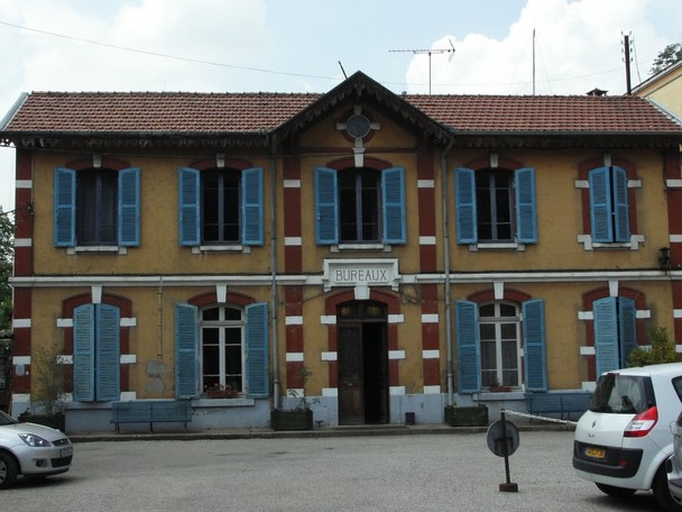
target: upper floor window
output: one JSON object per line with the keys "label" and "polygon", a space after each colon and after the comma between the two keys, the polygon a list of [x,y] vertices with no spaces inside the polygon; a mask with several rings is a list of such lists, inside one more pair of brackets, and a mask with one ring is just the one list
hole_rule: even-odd
{"label": "upper floor window", "polygon": [[217,169],[202,171],[184,166],[180,169],[179,184],[179,217],[180,243],[185,246],[238,244],[245,245],[263,245],[263,168],[252,168],[241,171],[233,169]]}
{"label": "upper floor window", "polygon": [[405,186],[404,170],[401,166],[378,171],[367,168],[355,168],[339,171],[318,166],[315,170],[315,192],[316,242],[321,245],[360,243],[402,244],[406,243]]}
{"label": "upper floor window", "polygon": [[458,167],[455,171],[455,189],[457,221],[457,241],[462,244],[491,243],[537,243],[536,203],[535,194],[535,168],[524,168],[511,171],[500,169],[488,169],[476,170]]}
{"label": "upper floor window", "polygon": [[140,169],[130,168],[118,171],[101,168],[77,170],[58,167],[55,171],[54,232],[54,245],[60,247],[89,246],[137,246],[140,242]]}
{"label": "upper floor window", "polygon": [[616,166],[610,167],[606,166],[590,170],[589,175],[589,181],[592,235],[592,241],[598,243],[630,242],[629,206],[628,201],[628,178],[625,170]]}

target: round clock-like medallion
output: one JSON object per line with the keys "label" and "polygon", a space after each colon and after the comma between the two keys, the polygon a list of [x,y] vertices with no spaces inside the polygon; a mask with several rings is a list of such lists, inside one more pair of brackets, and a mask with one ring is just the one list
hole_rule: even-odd
{"label": "round clock-like medallion", "polygon": [[349,134],[353,137],[358,138],[362,138],[369,134],[370,130],[370,122],[368,118],[363,115],[359,114],[352,114],[348,119],[346,123],[346,129]]}

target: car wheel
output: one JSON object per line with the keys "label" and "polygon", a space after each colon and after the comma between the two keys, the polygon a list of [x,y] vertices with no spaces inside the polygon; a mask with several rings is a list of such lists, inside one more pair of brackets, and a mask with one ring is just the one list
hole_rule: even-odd
{"label": "car wheel", "polygon": [[669,489],[667,475],[664,466],[661,466],[655,476],[652,489],[656,500],[661,508],[670,512],[682,512],[682,505],[675,500],[672,496]]}
{"label": "car wheel", "polygon": [[4,489],[12,486],[16,480],[17,474],[17,465],[13,457],[6,453],[0,452],[0,489]]}
{"label": "car wheel", "polygon": [[620,498],[629,497],[637,491],[634,489],[618,487],[600,483],[596,483],[596,486],[603,492],[611,497]]}

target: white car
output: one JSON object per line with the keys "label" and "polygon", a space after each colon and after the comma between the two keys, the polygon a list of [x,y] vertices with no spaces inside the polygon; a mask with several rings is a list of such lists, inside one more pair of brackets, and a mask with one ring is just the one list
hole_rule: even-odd
{"label": "white car", "polygon": [[70,469],[73,453],[73,448],[70,440],[61,431],[37,424],[18,422],[4,412],[0,411],[0,489],[4,489],[13,485],[19,475],[29,478],[41,478],[66,472]]}
{"label": "white car", "polygon": [[610,496],[619,497],[628,496],[639,490],[645,491],[652,490],[657,501],[665,510],[682,511],[682,505],[673,499],[668,486],[666,463],[673,452],[673,439],[670,428],[682,411],[682,363],[671,363],[611,371],[603,374],[599,379],[588,411],[580,418],[575,431],[573,466],[580,477],[595,482],[599,489]]}
{"label": "white car", "polygon": [[682,414],[679,415],[676,423],[671,426],[673,437],[673,454],[670,458],[667,466],[669,487],[672,496],[678,503],[682,503]]}

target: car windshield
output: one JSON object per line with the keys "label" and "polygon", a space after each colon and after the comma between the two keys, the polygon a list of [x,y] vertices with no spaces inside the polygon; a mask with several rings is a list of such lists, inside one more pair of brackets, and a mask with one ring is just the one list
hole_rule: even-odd
{"label": "car windshield", "polygon": [[0,425],[8,425],[17,423],[17,421],[15,420],[10,416],[4,412],[0,410]]}
{"label": "car windshield", "polygon": [[594,412],[603,412],[621,414],[636,414],[646,410],[655,404],[651,383],[649,377],[622,375],[609,373],[599,378],[589,409]]}

